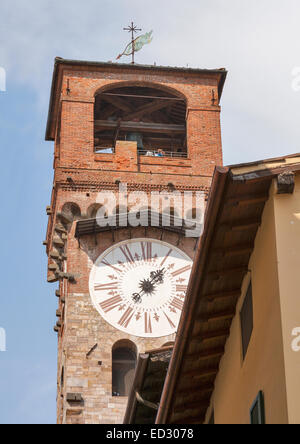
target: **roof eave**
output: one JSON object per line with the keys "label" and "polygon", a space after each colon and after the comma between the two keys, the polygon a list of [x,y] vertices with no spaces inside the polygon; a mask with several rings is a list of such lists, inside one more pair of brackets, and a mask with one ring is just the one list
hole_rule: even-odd
{"label": "roof eave", "polygon": [[53,125],[53,111],[55,100],[55,94],[57,87],[57,80],[59,68],[60,61],[61,59],[57,57],[56,59],[55,57],[54,68],[52,78],[51,88],[50,93],[50,98],[48,112],[46,131],[45,136],[45,140],[48,141],[54,141],[55,137],[54,135],[51,135],[51,133]]}
{"label": "roof eave", "polygon": [[[171,422],[172,410],[176,393],[176,389],[180,380],[180,373],[184,362],[190,334],[193,329],[194,318],[199,297],[205,277],[205,263],[208,262],[211,242],[214,234],[218,226],[219,215],[222,211],[222,204],[226,199],[227,188],[235,181],[239,181],[242,183],[255,184],[257,181],[269,183],[276,177],[281,174],[287,172],[291,172],[295,173],[300,172],[300,162],[278,166],[275,168],[253,171],[252,164],[248,164],[249,170],[246,163],[241,166],[246,169],[243,175],[233,175],[234,166],[225,168],[216,168],[213,179],[211,191],[205,216],[205,222],[203,234],[197,250],[192,271],[182,315],[175,343],[173,355],[170,364],[163,391],[156,421],[157,424],[167,424]],[[298,157],[293,155],[285,157]]]}
{"label": "roof eave", "polygon": [[202,237],[197,250],[187,292],[186,299],[180,322],[173,352],[165,382],[156,420],[156,424],[167,424],[169,419],[174,392],[179,374],[185,348],[189,337],[189,333],[192,326],[192,315],[196,306],[197,302],[198,291],[193,289],[200,287],[202,276],[201,270],[206,261],[202,260],[203,252],[208,249],[211,237],[213,233],[215,223],[219,210],[229,173],[229,169],[225,167],[216,167],[213,178],[211,191],[205,216],[205,225]]}

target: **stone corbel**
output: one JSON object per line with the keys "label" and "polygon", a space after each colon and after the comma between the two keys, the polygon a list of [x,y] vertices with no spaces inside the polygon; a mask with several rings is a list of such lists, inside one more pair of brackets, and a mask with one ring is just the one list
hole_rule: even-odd
{"label": "stone corbel", "polygon": [[276,181],[277,179],[277,194],[293,194],[295,185],[295,176],[294,172],[290,171],[287,171],[277,175]]}

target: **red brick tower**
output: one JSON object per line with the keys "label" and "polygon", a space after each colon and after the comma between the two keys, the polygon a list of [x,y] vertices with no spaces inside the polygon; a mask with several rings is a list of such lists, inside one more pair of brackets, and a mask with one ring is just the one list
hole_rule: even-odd
{"label": "red brick tower", "polygon": [[[55,330],[58,335],[58,382],[57,423],[121,423],[123,418],[137,353],[162,346],[173,341],[188,278],[189,262],[194,256],[196,237],[186,237],[183,229],[174,225],[174,218],[186,219],[186,214],[179,214],[171,207],[171,226],[165,227],[160,217],[158,225],[127,227],[122,222],[122,205],[116,200],[117,224],[113,227],[100,227],[95,218],[99,209],[99,192],[105,190],[118,196],[120,182],[127,185],[127,194],[136,192],[149,196],[151,192],[188,191],[202,191],[207,195],[215,165],[222,165],[219,103],[226,75],[225,69],[210,70],[74,61],[57,58],[55,63],[46,136],[46,140],[54,141],[54,182],[51,204],[47,209],[49,221],[45,244],[49,258],[48,282],[60,282],[56,294],[59,298]],[[155,297],[160,305],[155,305]]]}

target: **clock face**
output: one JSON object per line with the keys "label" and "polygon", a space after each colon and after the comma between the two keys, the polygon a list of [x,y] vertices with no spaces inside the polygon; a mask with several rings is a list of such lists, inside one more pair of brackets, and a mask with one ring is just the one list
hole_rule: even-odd
{"label": "clock face", "polygon": [[192,266],[192,261],[187,255],[177,248],[164,242],[152,239],[134,239],[116,244],[101,255],[94,265],[90,275],[90,292],[93,304],[102,317],[115,328],[130,334],[141,337],[161,337],[175,333],[179,322]]}

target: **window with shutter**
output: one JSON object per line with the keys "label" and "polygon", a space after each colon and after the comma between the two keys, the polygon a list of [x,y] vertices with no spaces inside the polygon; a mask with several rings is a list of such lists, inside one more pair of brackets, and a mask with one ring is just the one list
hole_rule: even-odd
{"label": "window with shutter", "polygon": [[240,314],[241,325],[242,343],[243,354],[243,358],[245,358],[248,348],[252,333],[253,329],[253,311],[252,288],[252,283],[250,283],[247,292]]}
{"label": "window with shutter", "polygon": [[256,425],[257,424],[265,424],[265,419],[264,400],[263,393],[264,392],[260,391],[252,406],[250,410],[250,424]]}

